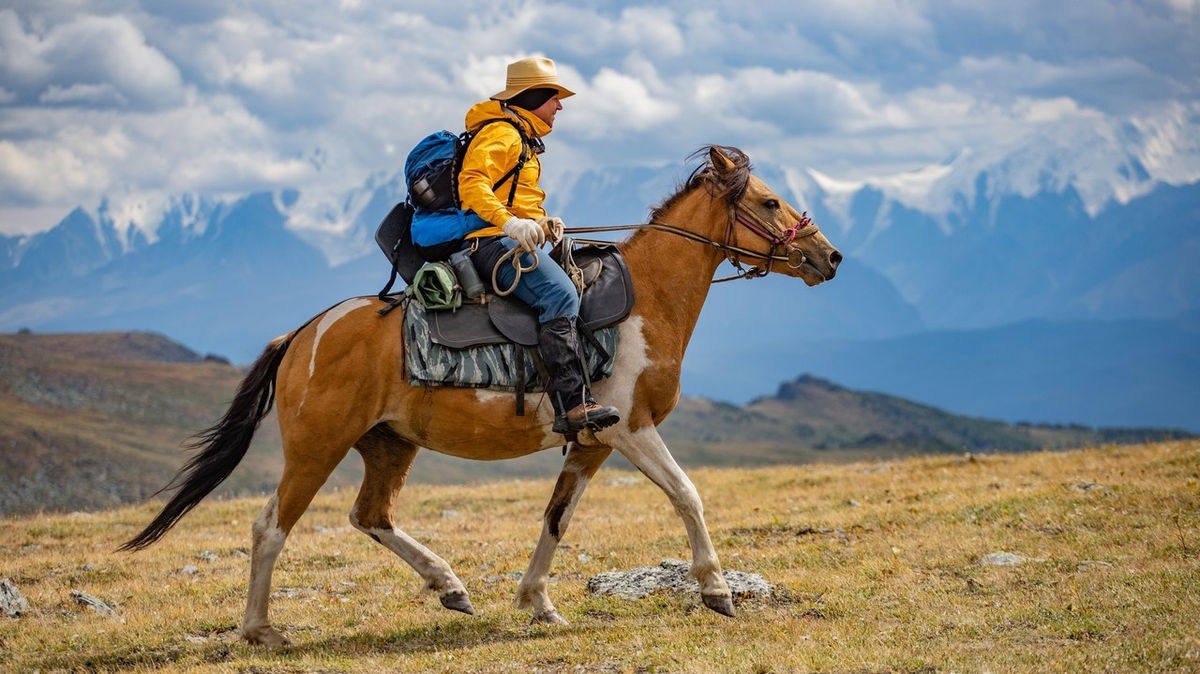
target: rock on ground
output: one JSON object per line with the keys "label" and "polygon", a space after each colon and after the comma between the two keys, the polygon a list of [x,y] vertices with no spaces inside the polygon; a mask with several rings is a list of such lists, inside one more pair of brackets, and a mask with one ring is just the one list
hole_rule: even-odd
{"label": "rock on ground", "polygon": [[[698,582],[687,575],[691,564],[678,560],[665,560],[656,566],[641,567],[623,572],[605,572],[592,577],[588,582],[588,590],[594,594],[605,594],[631,599],[638,599],[659,591],[683,593],[699,593]],[[723,575],[734,597],[767,597],[773,595],[774,589],[761,575],[725,570]]]}
{"label": "rock on ground", "polygon": [[1041,562],[1046,560],[1039,558],[1028,558],[1009,552],[1000,551],[1002,552],[994,552],[984,556],[978,562],[979,565],[990,566],[1010,566],[1023,564],[1033,562]]}
{"label": "rock on ground", "polygon": [[28,601],[23,597],[13,582],[9,578],[0,580],[0,612],[11,618],[18,618],[24,613],[29,612],[30,608]]}
{"label": "rock on ground", "polygon": [[91,595],[78,590],[71,590],[71,596],[79,605],[89,607],[97,612],[115,616],[117,611],[101,600]]}

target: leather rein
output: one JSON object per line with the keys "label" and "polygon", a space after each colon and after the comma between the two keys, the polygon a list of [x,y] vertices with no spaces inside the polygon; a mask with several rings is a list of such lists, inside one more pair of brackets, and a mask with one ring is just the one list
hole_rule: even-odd
{"label": "leather rein", "polygon": [[[712,280],[711,284],[733,280],[759,278],[770,273],[775,262],[783,262],[793,269],[799,268],[808,260],[803,252],[797,249],[783,255],[777,252],[781,247],[785,248],[799,238],[806,238],[819,232],[818,226],[804,212],[794,225],[776,233],[771,225],[754,214],[735,206],[731,210],[723,243],[685,229],[664,223],[652,221],[644,224],[588,227],[565,227],[564,232],[568,234],[651,229],[666,232],[713,247],[723,252],[726,258],[738,271],[735,275]],[[734,223],[740,224],[754,234],[770,243],[770,249],[764,253],[737,245],[734,230]],[[765,266],[755,265],[746,270],[740,262],[742,256],[765,261]],[[611,241],[578,240],[583,243],[612,245]]]}

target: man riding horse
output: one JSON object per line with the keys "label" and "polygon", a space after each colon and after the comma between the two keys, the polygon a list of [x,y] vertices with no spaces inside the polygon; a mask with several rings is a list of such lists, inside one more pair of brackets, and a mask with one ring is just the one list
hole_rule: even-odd
{"label": "man riding horse", "polygon": [[[598,430],[619,422],[618,409],[600,405],[592,398],[586,378],[577,323],[580,305],[576,287],[566,272],[539,247],[549,238],[554,242],[562,237],[563,220],[548,216],[543,206],[545,194],[540,188],[542,138],[551,132],[562,99],[575,94],[559,83],[555,65],[549,58],[524,58],[508,65],[506,89],[471,107],[466,116],[466,130],[477,132],[464,157],[458,183],[462,207],[474,212],[487,224],[467,235],[474,265],[484,279],[494,278],[506,288],[515,284],[514,295],[538,311],[539,351],[551,376],[547,388],[556,415],[552,431],[570,436],[588,428]],[[518,247],[522,273],[518,274],[512,264],[499,264],[503,256]],[[525,139],[511,124],[485,124],[490,120],[508,117],[525,129]],[[508,194],[502,199],[497,193],[497,186],[512,180],[503,191]]]}

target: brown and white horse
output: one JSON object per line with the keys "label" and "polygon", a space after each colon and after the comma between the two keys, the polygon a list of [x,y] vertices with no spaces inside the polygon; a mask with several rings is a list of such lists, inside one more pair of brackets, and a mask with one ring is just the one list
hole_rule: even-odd
{"label": "brown and white horse", "polygon": [[[553,412],[549,404],[534,405],[535,413],[515,417],[513,394],[481,390],[408,386],[403,370],[402,311],[378,315],[382,302],[374,297],[345,300],[290,334],[275,339],[251,368],[223,420],[199,437],[199,450],[167,488],[176,492],[152,523],[122,547],[133,551],[153,544],[232,472],[243,456],[257,426],[276,398],[285,462],[279,486],[253,524],[251,571],[242,635],[250,642],[274,645],[288,642],[267,620],[272,571],[288,535],[317,492],[352,447],[360,453],[366,467],[362,486],[349,516],[351,524],[409,563],[449,609],[474,613],[465,588],[446,561],[395,526],[392,507],[420,447],[467,459],[493,460],[517,457],[564,444],[561,436],[552,433]],[[534,622],[563,623],[546,590],[552,558],[586,485],[613,450],[617,450],[665,492],[685,524],[692,551],[691,575],[698,580],[704,605],[725,615],[734,615],[732,599],[705,523],[699,493],[674,459],[655,428],[679,401],[681,363],[717,267],[724,261],[752,263],[751,276],[775,270],[814,285],[833,278],[842,256],[809,220],[750,173],[749,159],[736,148],[713,146],[683,187],[653,212],[651,222],[620,244],[633,280],[637,304],[620,329],[613,376],[594,385],[595,397],[620,409],[621,423],[596,433],[585,432],[569,449],[546,510],[540,539],[517,589],[518,606],[531,609]]]}

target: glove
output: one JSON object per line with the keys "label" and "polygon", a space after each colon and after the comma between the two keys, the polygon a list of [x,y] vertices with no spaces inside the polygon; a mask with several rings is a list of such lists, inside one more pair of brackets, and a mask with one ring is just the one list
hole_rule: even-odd
{"label": "glove", "polygon": [[564,223],[562,219],[557,217],[542,217],[537,222],[541,227],[547,239],[553,243],[557,243],[563,238],[564,232]]}
{"label": "glove", "polygon": [[526,252],[534,252],[545,240],[545,234],[537,222],[531,219],[518,218],[514,216],[504,223],[503,230],[506,235],[517,241]]}

